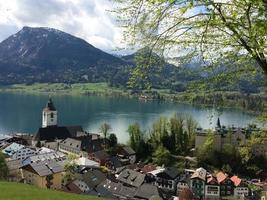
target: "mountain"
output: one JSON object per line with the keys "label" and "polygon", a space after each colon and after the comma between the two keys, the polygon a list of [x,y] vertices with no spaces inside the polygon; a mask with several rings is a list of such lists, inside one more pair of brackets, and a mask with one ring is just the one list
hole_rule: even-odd
{"label": "mountain", "polygon": [[98,81],[104,81],[111,77],[108,77],[120,70],[122,66],[126,66],[127,62],[119,58],[104,52],[81,39],[64,32],[50,28],[38,28],[24,27],[19,32],[7,38],[7,39],[0,43],[0,83],[4,84],[38,82],[76,82],[89,81],[93,82]]}

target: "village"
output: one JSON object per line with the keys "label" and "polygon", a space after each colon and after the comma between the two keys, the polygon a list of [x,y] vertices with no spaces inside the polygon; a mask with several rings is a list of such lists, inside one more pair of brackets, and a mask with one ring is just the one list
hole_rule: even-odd
{"label": "village", "polygon": [[[7,179],[11,181],[34,185],[40,188],[43,188],[86,195],[91,195],[106,199],[144,199],[148,200],[167,199],[187,200],[200,199],[214,200],[219,199],[255,199],[267,200],[267,173],[266,169],[262,171],[261,175],[253,179],[249,179],[232,174],[228,174],[222,170],[218,171],[209,171],[202,167],[194,168],[184,168],[182,172],[175,167],[163,165],[159,166],[154,163],[144,163],[140,161],[134,149],[126,145],[120,145],[114,152],[106,151],[111,142],[108,138],[104,137],[98,133],[88,133],[80,126],[59,126],[57,122],[57,109],[50,98],[42,114],[42,127],[38,129],[35,135],[21,134],[16,134],[0,138],[0,148],[5,157],[9,172]],[[248,130],[244,128],[231,127],[232,133],[232,137],[227,137],[222,133],[226,131],[226,127],[222,127],[218,118],[217,126],[214,131],[215,139],[215,147],[218,151],[222,149],[223,145],[230,143],[234,145],[241,142],[245,143]],[[196,130],[195,149],[199,148],[204,144],[209,131],[199,128]],[[267,139],[260,144],[254,147],[252,153],[256,155],[264,155],[267,151]],[[225,163],[229,162],[225,159]]]}

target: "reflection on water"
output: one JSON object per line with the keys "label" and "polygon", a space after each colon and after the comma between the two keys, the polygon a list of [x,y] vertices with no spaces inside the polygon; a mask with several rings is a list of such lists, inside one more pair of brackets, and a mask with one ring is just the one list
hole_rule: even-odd
{"label": "reflection on water", "polygon": [[[91,96],[54,96],[53,101],[58,111],[59,125],[82,125],[85,130],[92,132],[98,132],[101,123],[106,122],[112,126],[112,132],[116,133],[120,142],[126,142],[128,138],[127,129],[128,125],[136,122],[139,123],[144,130],[148,130],[154,121],[162,115],[167,117],[171,116],[175,113],[184,113],[192,115],[198,122],[201,127],[205,128],[214,127],[218,116],[220,115],[221,123],[225,125],[245,126],[249,123],[253,122],[255,118],[253,115],[234,109],[224,109],[219,112],[213,108],[206,108],[176,103],[151,101],[145,102],[134,99]],[[34,134],[41,125],[41,112],[47,101],[49,95],[37,95],[0,93],[0,134],[8,134],[14,132],[26,132]]]}

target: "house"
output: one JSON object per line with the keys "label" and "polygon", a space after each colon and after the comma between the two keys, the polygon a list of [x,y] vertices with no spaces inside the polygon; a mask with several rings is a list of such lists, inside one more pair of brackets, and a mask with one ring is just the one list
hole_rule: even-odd
{"label": "house", "polygon": [[62,191],[65,192],[73,193],[78,194],[80,194],[84,192],[77,186],[72,182],[71,182],[66,185],[62,187]]}
{"label": "house", "polygon": [[102,166],[104,166],[109,162],[110,156],[105,152],[107,151],[102,150],[100,151],[94,152],[90,154],[89,155],[89,159],[93,160],[97,162]]}
{"label": "house", "polygon": [[237,198],[241,197],[245,197],[249,195],[249,189],[246,183],[241,179],[237,176],[233,176],[230,178],[232,182],[233,182],[235,187],[234,188],[234,197]]}
{"label": "house", "polygon": [[162,170],[160,168],[159,171],[155,176],[155,185],[159,188],[169,193],[174,194],[175,194],[178,180],[179,176],[178,178],[179,172],[178,174],[178,169],[177,169],[173,167],[168,167]]}
{"label": "house", "polygon": [[96,138],[94,133],[94,135],[89,135],[78,137],[71,138],[67,138],[61,142],[59,144],[59,150],[66,153],[71,153],[79,155],[83,153],[81,152],[85,152],[88,154],[99,151],[103,150],[103,145],[102,147],[103,141],[103,139],[99,137]]}
{"label": "house", "polygon": [[205,199],[208,200],[214,200],[218,199],[219,200],[220,198],[220,185],[219,185],[217,180],[213,175],[209,175],[207,178],[206,184],[205,187]]}
{"label": "house", "polygon": [[221,197],[230,196],[234,194],[234,185],[230,178],[229,179],[228,175],[222,172],[218,172],[216,175],[216,177],[217,181],[220,186],[220,195]]}
{"label": "house", "polygon": [[27,147],[25,147],[21,149],[14,153],[11,157],[12,159],[23,160],[29,157],[37,154],[36,150],[33,148]]}
{"label": "house", "polygon": [[28,147],[25,146],[17,143],[12,143],[2,150],[3,153],[8,155],[11,159],[22,160],[30,156],[38,154],[36,152],[36,149]]}
{"label": "house", "polygon": [[157,166],[152,164],[148,164],[144,165],[141,169],[140,172],[144,173],[148,173],[157,169]]}
{"label": "house", "polygon": [[80,155],[81,153],[81,141],[73,138],[68,138],[59,143],[59,151],[66,153],[70,153]]}
{"label": "house", "polygon": [[87,195],[94,196],[102,197],[106,199],[116,199],[116,196],[112,195],[114,194],[110,192],[107,188],[103,187],[102,183],[101,185],[100,183],[96,188],[89,190],[83,194]]}
{"label": "house", "polygon": [[261,199],[259,200],[267,200],[267,186],[265,187],[264,187],[261,193]]}
{"label": "house", "polygon": [[130,169],[126,169],[122,171],[116,179],[124,185],[138,188],[139,187],[143,184],[146,175],[136,171]]}
{"label": "house", "polygon": [[106,178],[105,174],[104,174],[99,170],[85,170],[80,173],[75,175],[76,179],[73,183],[80,188],[83,192],[87,192],[91,190],[96,188],[99,184],[103,182]]}
{"label": "house", "polygon": [[129,146],[124,146],[120,148],[119,147],[118,154],[117,152],[118,157],[122,159],[126,159],[128,160],[130,164],[132,164],[136,162],[136,152]]}
{"label": "house", "polygon": [[107,164],[108,168],[116,172],[118,168],[121,168],[123,166],[121,162],[120,163],[120,159],[116,156],[111,156],[109,160],[109,163]]}
{"label": "house", "polygon": [[143,184],[139,187],[138,188],[134,196],[136,198],[141,199],[148,200],[152,197],[156,197],[156,196],[160,198],[160,195],[157,187],[151,184],[143,183],[145,184]]}
{"label": "house", "polygon": [[205,194],[205,186],[207,171],[203,168],[198,168],[193,174],[190,179],[191,179],[190,182],[191,188],[195,196],[197,196],[199,198],[203,198]]}
{"label": "house", "polygon": [[177,185],[177,191],[176,193],[178,197],[181,191],[182,192],[184,190],[189,188],[190,184],[190,176],[185,174],[181,176],[180,175]]}
{"label": "house", "polygon": [[43,161],[41,162],[31,163],[21,167],[22,171],[22,179],[23,177],[25,183],[34,185],[40,188],[57,189],[61,189],[61,186],[63,178],[64,167],[62,162],[52,161]]}
{"label": "house", "polygon": [[15,143],[12,143],[4,148],[2,151],[2,153],[3,153],[11,157],[13,155],[18,151],[24,148],[25,148],[25,146],[14,142]]}
{"label": "house", "polygon": [[75,161],[76,164],[80,166],[91,167],[96,168],[100,168],[100,164],[99,163],[84,157],[79,157],[81,158],[77,158]]}
{"label": "house", "polygon": [[181,193],[180,191],[179,197],[179,200],[196,200],[197,199],[194,195],[192,191],[188,188],[184,189]]}
{"label": "house", "polygon": [[23,161],[19,160],[6,159],[6,164],[8,168],[9,176],[9,180],[12,181],[20,181],[21,179],[21,172],[20,168],[22,167],[22,162]]}
{"label": "house", "polygon": [[107,180],[102,183],[101,185],[109,191],[115,196],[119,199],[134,199],[134,195],[136,194],[137,190],[137,188],[135,187],[126,186],[119,182],[114,182],[107,179]]}
{"label": "house", "polygon": [[33,163],[37,163],[45,161],[62,161],[66,160],[66,155],[60,152],[49,152],[51,153],[46,153],[42,154],[34,155],[27,158],[22,161],[22,166],[23,166]]}

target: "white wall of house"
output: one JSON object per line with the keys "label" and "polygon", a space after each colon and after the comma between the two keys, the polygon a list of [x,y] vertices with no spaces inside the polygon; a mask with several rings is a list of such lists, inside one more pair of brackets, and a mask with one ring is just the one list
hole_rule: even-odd
{"label": "white wall of house", "polygon": [[234,189],[234,195],[235,197],[242,196],[248,196],[249,195],[249,191],[248,187],[237,187],[235,188]]}
{"label": "white wall of house", "polygon": [[86,192],[90,190],[90,189],[86,183],[80,180],[75,180],[73,183],[78,187],[79,187],[80,190],[84,192]]}
{"label": "white wall of house", "polygon": [[188,184],[183,182],[178,182],[177,187],[177,195],[179,195],[179,193],[183,191],[185,189],[189,188]]}
{"label": "white wall of house", "polygon": [[214,197],[219,197],[220,195],[220,186],[214,185],[205,185],[205,196]]}
{"label": "white wall of house", "polygon": [[133,155],[129,156],[130,163],[133,164],[136,162],[136,155]]}

